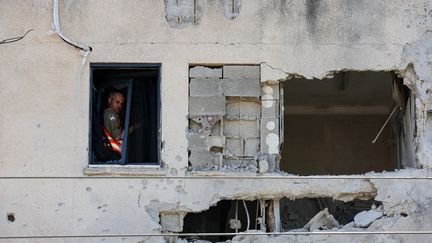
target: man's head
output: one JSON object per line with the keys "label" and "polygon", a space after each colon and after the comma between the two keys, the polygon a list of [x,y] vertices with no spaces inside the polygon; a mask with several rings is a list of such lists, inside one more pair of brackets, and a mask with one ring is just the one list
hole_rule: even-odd
{"label": "man's head", "polygon": [[116,113],[120,113],[123,107],[124,99],[123,93],[116,91],[109,93],[108,102],[108,104],[109,108],[113,109]]}

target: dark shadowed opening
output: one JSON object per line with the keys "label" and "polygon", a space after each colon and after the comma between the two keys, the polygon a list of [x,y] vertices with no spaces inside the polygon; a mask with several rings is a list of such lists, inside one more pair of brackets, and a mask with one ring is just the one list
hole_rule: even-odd
{"label": "dark shadowed opening", "polygon": [[[402,135],[403,123],[406,103],[409,98],[409,90],[402,84],[401,79],[391,72],[343,72],[335,74],[332,78],[310,80],[302,78],[291,79],[281,83],[284,91],[284,142],[281,157],[280,168],[284,171],[301,175],[346,174],[355,174],[373,171],[390,171],[402,167],[404,146]],[[372,143],[388,118],[389,122],[384,127],[377,140]]]}
{"label": "dark shadowed opening", "polygon": [[[256,201],[245,201],[248,214],[247,213],[242,200],[224,200],[219,202],[205,211],[197,213],[189,213],[185,216],[183,229],[182,233],[235,233],[236,231],[233,226],[234,221],[239,222],[237,231],[240,232],[246,231],[248,218],[249,214],[249,229],[253,230],[259,228],[257,220],[259,209],[259,203]],[[205,240],[214,242],[231,240],[233,236],[204,236],[200,237],[194,236],[189,237],[185,237],[185,239],[192,240]]]}
{"label": "dark shadowed opening", "polygon": [[[159,158],[158,146],[159,142],[159,67],[138,67],[123,65],[118,66],[114,65],[105,66],[97,65],[92,65],[91,99],[92,119],[92,144],[91,162],[96,163],[129,164],[158,164]],[[103,115],[104,111],[108,106],[107,102],[108,96],[112,91],[118,91],[122,93],[125,98],[124,105],[122,111],[119,115],[121,122],[123,128],[128,127],[123,131],[128,131],[127,133],[123,132],[123,149],[121,157],[114,153],[103,144],[104,134],[102,131],[104,118]]]}

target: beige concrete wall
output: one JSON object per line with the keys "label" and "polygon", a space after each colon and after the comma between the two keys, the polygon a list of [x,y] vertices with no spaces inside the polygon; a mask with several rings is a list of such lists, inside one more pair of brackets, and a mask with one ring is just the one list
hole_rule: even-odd
{"label": "beige concrete wall", "polygon": [[[35,30],[16,43],[0,45],[0,101],[1,105],[0,126],[0,236],[73,235],[99,235],[98,241],[108,234],[139,234],[160,232],[158,211],[178,211],[187,212],[204,210],[222,198],[275,198],[285,196],[293,198],[327,196],[345,200],[376,197],[384,202],[384,209],[396,216],[385,220],[381,229],[414,230],[428,229],[426,219],[409,227],[419,208],[429,215],[430,180],[411,181],[353,180],[285,180],[250,180],[210,179],[198,182],[194,179],[138,179],[125,176],[120,179],[96,179],[85,176],[83,170],[88,166],[89,86],[89,63],[102,62],[161,63],[162,139],[164,146],[161,156],[165,166],[159,174],[174,176],[184,176],[187,164],[188,65],[192,63],[262,64],[262,80],[284,78],[290,73],[319,78],[334,70],[404,70],[411,61],[415,70],[407,81],[418,94],[419,163],[428,168],[432,165],[429,138],[424,135],[426,111],[430,106],[428,89],[432,80],[431,67],[431,45],[432,3],[426,0],[396,1],[387,0],[343,1],[318,1],[318,7],[311,7],[311,1],[243,1],[240,14],[234,21],[224,18],[222,1],[204,1],[204,11],[200,23],[182,28],[171,28],[165,20],[165,7],[162,1],[70,0],[60,2],[60,20],[65,35],[93,48],[81,75],[79,74],[82,57],[78,50],[60,40],[51,29],[53,2],[46,0],[0,0],[0,39],[18,36],[31,28]],[[427,176],[428,169],[385,174],[385,176]],[[409,211],[409,217],[401,219],[397,216],[402,210]],[[6,213],[15,213],[16,221],[8,222]],[[136,237],[126,237],[127,241],[136,242]],[[76,239],[59,239],[71,243]],[[114,243],[120,239],[108,238]]]}

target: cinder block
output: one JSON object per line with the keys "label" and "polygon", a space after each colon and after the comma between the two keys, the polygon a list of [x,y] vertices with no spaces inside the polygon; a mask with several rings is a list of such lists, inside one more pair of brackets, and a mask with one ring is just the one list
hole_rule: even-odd
{"label": "cinder block", "polygon": [[250,138],[252,139],[247,139],[243,142],[245,142],[244,147],[244,156],[255,156],[257,155],[259,151],[259,147],[260,139],[258,138]]}
{"label": "cinder block", "polygon": [[225,97],[223,96],[213,96],[209,97],[189,97],[189,114],[192,115],[224,115],[225,113]]}
{"label": "cinder block", "polygon": [[277,99],[277,101],[280,97],[279,84],[263,84],[261,88],[261,100],[270,100]]}
{"label": "cinder block", "polygon": [[192,151],[195,151],[208,150],[208,146],[206,142],[207,138],[207,136],[203,134],[196,134],[192,133],[188,135],[188,149]]}
{"label": "cinder block", "polygon": [[220,96],[223,94],[221,86],[222,82],[218,79],[193,78],[190,82],[189,87],[189,95],[195,97]]}
{"label": "cinder block", "polygon": [[208,151],[202,150],[204,151],[191,151],[191,153],[189,157],[189,162],[191,163],[192,167],[194,170],[209,169],[213,167],[213,158],[212,154]]}
{"label": "cinder block", "polygon": [[226,96],[251,97],[259,97],[261,93],[260,88],[259,81],[260,80],[251,78],[246,78],[248,79],[222,79],[223,83],[223,94]]}
{"label": "cinder block", "polygon": [[221,135],[221,123],[219,120],[217,123],[213,125],[211,131],[211,135]]}
{"label": "cinder block", "polygon": [[222,78],[222,68],[212,68],[200,66],[195,66],[189,70],[189,77],[192,78]]}
{"label": "cinder block", "polygon": [[278,100],[263,100],[265,101],[261,101],[261,117],[264,118],[275,118],[279,116],[279,109],[280,109]]}
{"label": "cinder block", "polygon": [[226,118],[229,119],[239,119],[240,117],[240,98],[238,97],[227,97],[226,110]]}
{"label": "cinder block", "polygon": [[224,120],[224,129],[223,131],[225,136],[230,137],[235,137],[239,138],[240,136],[240,129],[241,122],[236,120]]}
{"label": "cinder block", "polygon": [[240,101],[240,119],[258,119],[260,116],[260,104],[256,101]]}
{"label": "cinder block", "polygon": [[228,157],[234,157],[243,156],[243,143],[242,139],[238,138],[226,138],[226,140],[225,155]]}
{"label": "cinder block", "polygon": [[240,137],[245,138],[258,138],[259,136],[259,120],[241,120],[240,123]]}
{"label": "cinder block", "polygon": [[242,79],[248,78],[257,79],[259,83],[260,75],[260,66],[242,66],[226,65],[228,66],[223,66],[223,78],[227,78]]}

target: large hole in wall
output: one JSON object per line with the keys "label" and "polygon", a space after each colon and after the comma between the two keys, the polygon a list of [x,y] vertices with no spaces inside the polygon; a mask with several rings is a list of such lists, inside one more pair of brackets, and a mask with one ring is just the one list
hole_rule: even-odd
{"label": "large hole in wall", "polygon": [[[189,213],[184,218],[184,224],[182,233],[221,233],[223,232],[228,233],[243,232],[247,230],[249,220],[249,230],[259,229],[260,226],[257,220],[260,214],[260,203],[257,201],[229,200],[221,200],[214,206],[205,211],[197,213]],[[205,240],[214,242],[221,241],[225,241],[230,239],[234,236],[204,236],[200,237],[194,236],[189,237],[185,237],[185,239],[192,240]]]}
{"label": "large hole in wall", "polygon": [[331,78],[309,80],[302,78],[297,78],[281,82],[284,93],[284,142],[281,154],[280,168],[284,171],[302,175],[341,174],[354,174],[372,171],[390,171],[411,163],[406,155],[407,151],[406,136],[404,132],[404,120],[406,120],[407,109],[412,109],[407,103],[410,93],[408,88],[402,85],[402,81],[392,72],[355,72],[351,71],[337,73]]}
{"label": "large hole in wall", "polygon": [[[354,221],[354,217],[360,212],[369,210],[373,207],[378,207],[382,205],[380,202],[372,200],[355,200],[347,202],[340,201],[329,198],[307,198],[292,200],[283,197],[280,201],[280,214],[282,231],[287,231],[295,229],[316,230],[310,228],[324,229],[339,228],[349,223]],[[327,213],[323,216],[328,218],[326,220],[320,219],[310,221],[319,213],[326,209]],[[335,221],[328,219],[333,217]],[[315,221],[315,226],[311,224]]]}

